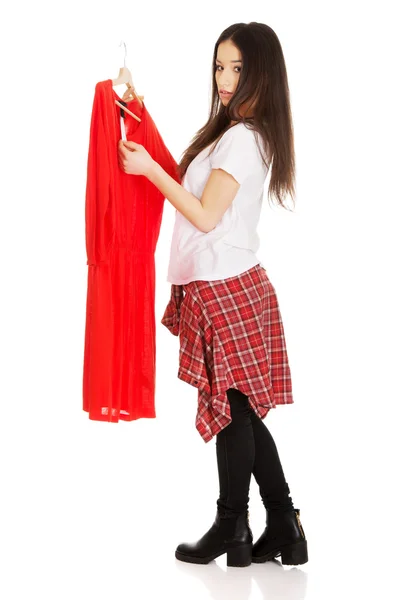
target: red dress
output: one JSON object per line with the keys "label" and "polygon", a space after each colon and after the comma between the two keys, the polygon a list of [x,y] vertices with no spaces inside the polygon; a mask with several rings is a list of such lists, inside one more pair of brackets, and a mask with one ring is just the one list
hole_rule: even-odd
{"label": "red dress", "polygon": [[[83,410],[88,412],[89,419],[116,422],[120,419],[129,421],[143,417],[155,418],[156,333],[155,322],[155,264],[154,255],[159,235],[165,198],[155,185],[144,176],[126,174],[118,165],[118,142],[121,138],[120,109],[115,103],[115,99],[120,100],[109,79],[96,84],[92,111],[88,157],[85,213],[88,274],[83,375]],[[142,144],[156,161],[180,184],[177,164],[165,145],[145,105],[135,99],[128,103],[128,109],[142,119],[140,123],[125,112],[126,139]]]}

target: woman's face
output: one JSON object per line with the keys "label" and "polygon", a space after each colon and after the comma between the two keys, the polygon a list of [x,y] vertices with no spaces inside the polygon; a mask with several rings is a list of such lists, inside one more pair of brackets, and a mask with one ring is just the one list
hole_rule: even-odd
{"label": "woman's face", "polygon": [[[236,89],[239,80],[242,62],[241,61],[241,54],[238,48],[229,40],[220,43],[217,50],[215,79],[218,91],[222,104],[226,105],[229,101]],[[225,90],[230,93],[225,94],[220,90]]]}
{"label": "woman's face", "polygon": [[[228,104],[238,85],[240,74],[242,68],[241,51],[229,40],[220,43],[217,50],[215,79],[218,91],[221,101],[224,106]],[[248,102],[240,105],[239,114],[248,118],[253,116],[254,112],[254,102]],[[224,94],[222,90],[225,90],[230,93]]]}

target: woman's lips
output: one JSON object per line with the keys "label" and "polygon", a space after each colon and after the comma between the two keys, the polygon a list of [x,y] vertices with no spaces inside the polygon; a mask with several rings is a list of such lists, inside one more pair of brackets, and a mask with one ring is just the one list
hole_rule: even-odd
{"label": "woman's lips", "polygon": [[220,94],[224,96],[228,96],[233,94],[230,92],[226,92],[222,90],[220,90]]}

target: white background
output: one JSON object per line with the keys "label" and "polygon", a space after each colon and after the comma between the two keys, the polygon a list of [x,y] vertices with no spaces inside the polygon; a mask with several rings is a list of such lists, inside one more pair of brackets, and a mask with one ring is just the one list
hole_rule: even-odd
{"label": "white background", "polygon": [[[400,586],[394,580],[399,554],[398,461],[399,269],[399,151],[398,34],[393,2],[203,2],[198,5],[180,2],[21,2],[1,8],[1,309],[1,459],[0,596],[6,600],[28,598],[94,600],[156,599],[318,599],[395,596]],[[91,111],[95,82],[116,77],[123,62],[122,38],[128,46],[127,65],[164,140],[176,161],[208,116],[213,45],[223,29],[235,22],[267,22],[277,33],[284,50],[291,94],[297,164],[297,192],[295,213],[265,204],[259,228],[261,243],[259,254],[276,289],[284,323],[293,380],[294,404],[270,411],[266,421],[275,439],[295,506],[299,507],[309,549],[309,563],[297,568],[282,567],[279,561],[240,569],[226,568],[226,555],[205,566],[180,563],[173,555],[178,542],[196,540],[210,527],[215,516],[218,485],[214,440],[205,445],[194,426],[197,390],[178,379],[178,341],[160,322],[171,289],[165,278],[175,210],[167,200],[156,255],[157,376],[156,419],[114,424],[90,421],[82,408],[82,375],[87,273],[84,233],[84,197]],[[250,490],[250,521],[256,540],[264,528],[265,514],[254,478]]]}

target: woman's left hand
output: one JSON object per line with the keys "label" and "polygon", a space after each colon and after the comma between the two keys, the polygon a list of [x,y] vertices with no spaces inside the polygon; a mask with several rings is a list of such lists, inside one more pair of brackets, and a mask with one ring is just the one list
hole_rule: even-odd
{"label": "woman's left hand", "polygon": [[154,163],[154,160],[144,147],[140,144],[131,141],[127,141],[120,139],[118,147],[118,159],[119,165],[124,172],[128,174],[141,175],[147,176],[151,169]]}

